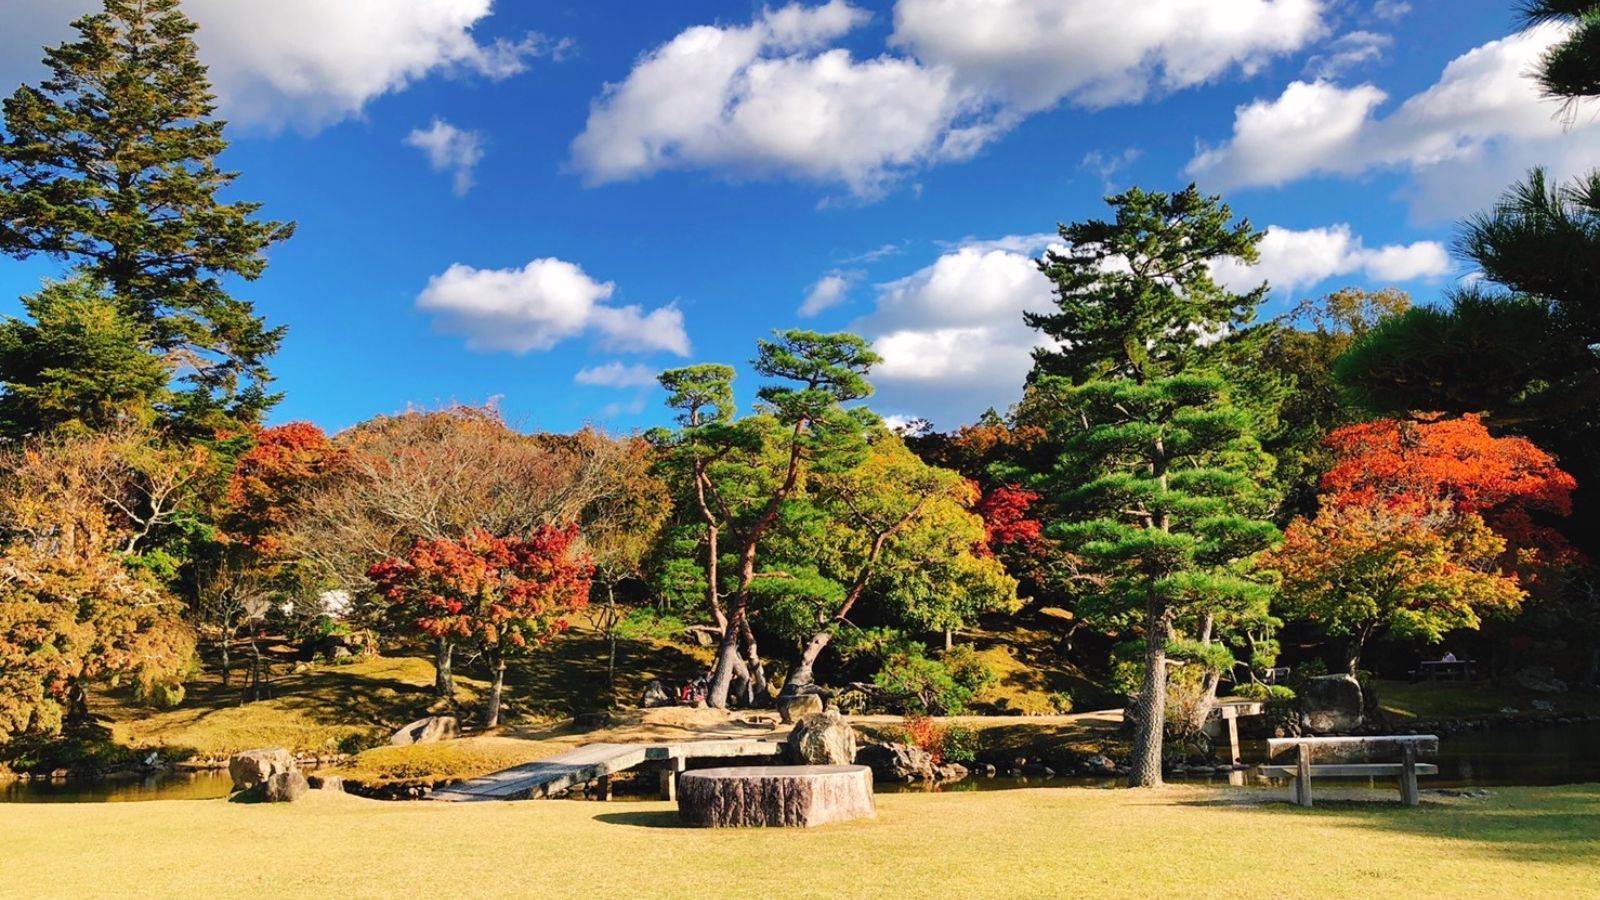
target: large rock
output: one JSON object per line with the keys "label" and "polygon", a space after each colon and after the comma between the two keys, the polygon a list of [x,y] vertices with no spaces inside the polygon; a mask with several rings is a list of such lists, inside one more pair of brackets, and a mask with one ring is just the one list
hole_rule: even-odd
{"label": "large rock", "polygon": [[288,750],[281,748],[244,751],[233,755],[228,762],[233,791],[248,790],[265,783],[273,775],[295,770],[295,762]]}
{"label": "large rock", "polygon": [[640,707],[648,709],[669,706],[673,705],[674,701],[659,680],[652,680],[644,691],[640,703]]}
{"label": "large rock", "polygon": [[849,765],[853,763],[857,752],[857,742],[854,730],[836,709],[803,716],[796,723],[788,739],[789,756],[799,764],[826,766]]}
{"label": "large rock", "polygon": [[822,697],[813,693],[806,693],[786,697],[780,696],[776,702],[776,707],[781,720],[785,724],[793,724],[807,715],[822,713],[825,707]]}
{"label": "large rock", "polygon": [[1534,666],[1525,668],[1516,673],[1514,680],[1519,687],[1537,692],[1559,694],[1565,693],[1568,689],[1567,683],[1556,676],[1553,668],[1541,666]]}
{"label": "large rock", "polygon": [[678,801],[680,817],[689,824],[702,827],[808,827],[875,816],[871,772],[863,766],[846,765],[717,768],[685,772],[679,779]]}
{"label": "large rock", "polygon": [[1299,691],[1300,717],[1302,730],[1317,734],[1349,732],[1359,727],[1363,720],[1363,700],[1361,686],[1355,677],[1346,674],[1315,677],[1305,681]]}
{"label": "large rock", "polygon": [[902,743],[867,743],[860,748],[855,757],[855,763],[869,768],[878,781],[905,782],[934,779],[936,774],[932,757],[928,752],[914,746]]}
{"label": "large rock", "polygon": [[292,802],[301,798],[309,789],[308,781],[300,771],[293,769],[285,772],[275,773],[266,780],[264,797],[269,802]]}
{"label": "large rock", "polygon": [[431,743],[454,739],[459,736],[459,722],[454,716],[432,716],[417,720],[401,728],[391,737],[390,744],[394,746],[410,746],[416,744]]}

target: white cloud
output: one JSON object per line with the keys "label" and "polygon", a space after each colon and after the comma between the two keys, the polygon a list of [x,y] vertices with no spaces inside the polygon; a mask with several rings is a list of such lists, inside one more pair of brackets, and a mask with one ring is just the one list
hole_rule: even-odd
{"label": "white cloud", "polygon": [[604,305],[616,289],[612,282],[595,282],[576,264],[553,258],[533,260],[521,269],[481,270],[458,263],[431,279],[416,301],[419,308],[437,315],[439,329],[464,336],[470,350],[524,352],[548,349],[565,340],[591,334],[603,347],[619,351],[645,352],[663,350],[685,357],[691,350],[681,311],[671,305],[646,312],[636,305],[619,307]]}
{"label": "white cloud", "polygon": [[1412,12],[1412,5],[1404,0],[1376,0],[1372,7],[1371,14],[1377,19],[1390,22],[1397,21]]}
{"label": "white cloud", "polygon": [[874,196],[905,174],[941,162],[968,158],[1028,115],[1064,100],[1091,107],[1138,101],[1156,90],[1174,90],[1209,82],[1233,71],[1253,72],[1272,57],[1300,49],[1321,34],[1324,0],[1144,0],[1136,14],[1102,0],[897,0],[891,46],[899,51],[861,59],[833,44],[868,21],[869,14],[843,0],[816,6],[791,5],[762,11],[748,26],[693,26],[641,57],[623,81],[606,86],[571,148],[574,166],[591,185],[626,180],[672,169],[712,170],[738,177],[788,176],[846,187],[854,196]]}
{"label": "white cloud", "polygon": [[[368,102],[433,74],[467,72],[498,80],[524,71],[530,58],[557,55],[568,46],[535,33],[513,40],[480,41],[472,31],[490,15],[492,0],[185,0],[183,8],[200,26],[197,38],[202,61],[208,65],[224,118],[237,123],[275,129],[289,124],[310,131],[359,113]],[[4,29],[0,29],[0,72],[7,94],[14,83],[38,80],[43,73],[41,48],[72,37],[69,21],[101,4],[92,0],[7,0]]]}
{"label": "white cloud", "polygon": [[1101,181],[1103,189],[1108,193],[1114,190],[1114,177],[1141,157],[1143,151],[1136,147],[1129,147],[1118,153],[1110,153],[1099,150],[1094,150],[1087,153],[1079,165],[1080,169],[1089,171],[1097,175]]}
{"label": "white cloud", "polygon": [[1600,156],[1600,120],[1584,119],[1565,129],[1553,104],[1543,100],[1529,74],[1546,49],[1568,32],[1565,27],[1546,26],[1487,43],[1449,62],[1435,85],[1407,99],[1385,117],[1376,114],[1388,96],[1372,84],[1344,87],[1324,81],[1292,83],[1276,100],[1259,100],[1237,109],[1232,140],[1220,146],[1200,150],[1186,170],[1214,189],[1280,184],[1314,175],[1353,176],[1375,170],[1403,170],[1413,175],[1410,195],[1414,217],[1447,218],[1487,204],[1510,179],[1534,164],[1549,163],[1561,174],[1571,174]]}
{"label": "white cloud", "polygon": [[483,157],[483,142],[481,133],[474,130],[462,130],[441,119],[435,118],[428,129],[415,129],[408,134],[405,144],[423,150],[433,171],[451,172],[454,192],[459,196],[468,192],[472,186],[475,168]]}
{"label": "white cloud", "polygon": [[859,196],[877,192],[898,173],[938,157],[971,155],[988,133],[983,125],[962,125],[975,99],[958,91],[949,72],[922,67],[915,60],[886,56],[864,60],[825,45],[865,22],[869,14],[840,0],[813,8],[795,4],[763,12],[751,25],[739,27],[694,26],[644,56],[622,83],[608,85],[603,96],[594,102],[584,131],[572,143],[573,161],[590,184],[638,178],[664,169],[710,168],[746,175],[790,174],[819,182],[842,183]]}
{"label": "white cloud", "polygon": [[1392,36],[1369,31],[1353,31],[1341,36],[1329,45],[1326,52],[1310,57],[1305,68],[1316,80],[1330,80],[1338,78],[1347,72],[1379,63],[1393,43]]}
{"label": "white cloud", "polygon": [[1438,242],[1428,241],[1368,248],[1346,223],[1322,228],[1294,230],[1274,226],[1267,228],[1259,247],[1260,262],[1248,266],[1232,259],[1219,262],[1211,268],[1218,281],[1233,290],[1242,292],[1250,290],[1267,280],[1276,291],[1291,292],[1313,286],[1331,278],[1358,275],[1375,282],[1400,283],[1422,279],[1437,279],[1451,274],[1452,265],[1446,248]]}
{"label": "white cloud", "polygon": [[1023,381],[1031,366],[1031,349],[1049,341],[1024,323],[1023,312],[1053,309],[1051,284],[1039,271],[1033,259],[1055,235],[1040,235],[1029,245],[1025,237],[1015,236],[987,242],[974,242],[947,250],[930,265],[902,279],[879,285],[876,310],[851,326],[869,338],[882,360],[871,375],[879,393],[874,408],[893,414],[924,417],[944,427],[970,420],[989,407],[1003,408],[1020,397]]}
{"label": "white cloud", "polygon": [[575,383],[582,385],[618,388],[649,387],[657,384],[657,370],[643,364],[625,364],[619,361],[613,361],[602,365],[585,368],[577,372],[574,377]]}
{"label": "white cloud", "polygon": [[1026,111],[1048,108],[1064,99],[1091,108],[1138,101],[1156,89],[1177,90],[1213,81],[1235,69],[1250,75],[1273,57],[1299,50],[1324,33],[1325,0],[1148,0],[1135,4],[1087,0],[897,0],[892,44],[910,51],[927,65],[948,67],[959,73],[963,82],[978,85],[1010,106]]}
{"label": "white cloud", "polygon": [[861,274],[856,272],[833,272],[824,276],[813,284],[798,311],[800,317],[812,317],[845,301],[852,286]]}

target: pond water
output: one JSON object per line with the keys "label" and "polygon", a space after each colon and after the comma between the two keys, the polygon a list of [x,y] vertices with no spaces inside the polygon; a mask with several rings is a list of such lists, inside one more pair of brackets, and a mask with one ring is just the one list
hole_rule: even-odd
{"label": "pond water", "polygon": [[[1425,779],[1425,786],[1439,788],[1520,785],[1551,785],[1600,782],[1600,722],[1550,728],[1451,735],[1441,739],[1438,776]],[[225,771],[167,772],[145,776],[133,775],[93,779],[0,783],[0,802],[108,802],[151,800],[214,799],[228,795],[231,780]],[[1120,779],[1069,776],[1046,779],[1034,778],[980,777],[932,789],[944,791],[1000,790],[1030,787],[1116,786]],[[1179,782],[1224,785],[1230,783],[1230,775],[1173,778]],[[1246,763],[1261,762],[1265,744],[1247,742],[1243,747]],[[930,790],[925,785],[878,785],[875,789],[881,793]],[[1267,783],[1244,773],[1233,773],[1233,782]]]}

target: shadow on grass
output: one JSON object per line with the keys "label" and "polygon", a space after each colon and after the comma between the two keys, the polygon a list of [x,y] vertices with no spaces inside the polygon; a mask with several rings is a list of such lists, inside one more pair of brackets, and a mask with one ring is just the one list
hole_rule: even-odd
{"label": "shadow on grass", "polygon": [[642,810],[638,811],[602,813],[594,817],[595,821],[608,824],[635,827],[667,829],[684,829],[693,827],[681,821],[676,811],[666,810]]}
{"label": "shadow on grass", "polygon": [[1490,789],[1490,796],[1482,799],[1428,798],[1427,793],[1419,807],[1405,807],[1397,800],[1321,799],[1309,811],[1270,795],[1244,802],[1227,798],[1185,801],[1179,805],[1215,807],[1235,805],[1243,814],[1259,820],[1254,828],[1268,834],[1309,817],[1335,820],[1368,829],[1437,840],[1451,845],[1459,852],[1479,848],[1484,852],[1520,860],[1595,867],[1600,860],[1600,785],[1548,788]]}
{"label": "shadow on grass", "polygon": [[537,710],[558,713],[577,713],[608,708],[614,698],[622,706],[634,706],[651,680],[660,680],[670,690],[705,673],[707,663],[684,648],[650,641],[618,640],[614,688],[607,681],[608,645],[602,636],[571,632],[534,655],[512,662],[507,673],[507,687],[513,697]]}

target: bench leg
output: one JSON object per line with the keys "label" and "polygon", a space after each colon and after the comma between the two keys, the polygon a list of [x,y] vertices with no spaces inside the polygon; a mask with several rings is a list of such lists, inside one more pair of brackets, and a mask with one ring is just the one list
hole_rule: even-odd
{"label": "bench leg", "polygon": [[1420,805],[1420,793],[1417,779],[1416,766],[1416,750],[1414,746],[1408,744],[1404,749],[1402,772],[1400,776],[1400,790],[1402,803],[1406,806],[1414,807]]}
{"label": "bench leg", "polygon": [[677,777],[685,768],[685,761],[680,758],[675,758],[668,761],[666,765],[660,772],[660,800],[676,802],[677,796]]}
{"label": "bench leg", "polygon": [[1295,803],[1303,807],[1309,808],[1313,806],[1311,787],[1310,760],[1310,748],[1302,743],[1297,749],[1297,776],[1293,779]]}
{"label": "bench leg", "polygon": [[608,774],[599,776],[597,780],[597,799],[603,801],[611,801],[613,797],[612,777]]}

